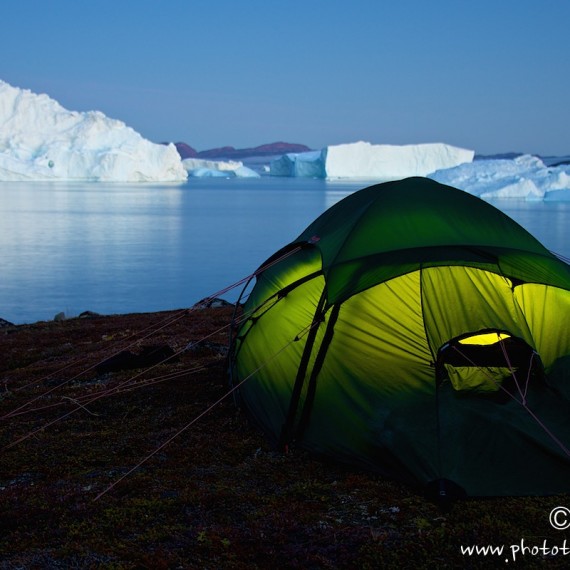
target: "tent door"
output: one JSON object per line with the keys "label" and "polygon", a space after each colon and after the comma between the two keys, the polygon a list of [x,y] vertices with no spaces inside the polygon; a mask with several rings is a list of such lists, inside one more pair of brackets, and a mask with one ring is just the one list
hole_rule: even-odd
{"label": "tent door", "polygon": [[498,395],[501,391],[508,394],[514,382],[525,385],[543,371],[537,354],[525,341],[512,335],[507,331],[485,330],[459,336],[449,341],[439,349],[436,366],[438,385],[448,380],[454,391],[461,394]]}

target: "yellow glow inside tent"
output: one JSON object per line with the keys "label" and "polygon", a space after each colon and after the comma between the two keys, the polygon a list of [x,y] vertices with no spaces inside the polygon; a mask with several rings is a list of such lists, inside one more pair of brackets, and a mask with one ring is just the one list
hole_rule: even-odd
{"label": "yellow glow inside tent", "polygon": [[494,344],[502,340],[506,339],[510,337],[510,335],[503,333],[491,332],[493,333],[486,333],[478,334],[459,340],[460,344],[479,345],[489,345]]}

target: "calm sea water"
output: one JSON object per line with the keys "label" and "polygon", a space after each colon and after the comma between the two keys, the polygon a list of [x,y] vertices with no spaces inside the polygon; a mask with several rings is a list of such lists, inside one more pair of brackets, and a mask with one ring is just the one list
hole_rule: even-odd
{"label": "calm sea water", "polygon": [[[264,177],[260,179],[193,179],[182,185],[151,185],[88,183],[0,183],[0,253],[2,261],[0,283],[0,317],[17,324],[51,319],[61,310],[71,317],[88,310],[104,314],[154,311],[187,307],[250,274],[270,255],[293,239],[317,216],[346,195],[371,183],[362,181],[348,182]],[[551,250],[570,258],[570,202],[528,203],[516,199],[492,202],[525,227]],[[235,300],[237,292],[222,295],[229,300]]]}

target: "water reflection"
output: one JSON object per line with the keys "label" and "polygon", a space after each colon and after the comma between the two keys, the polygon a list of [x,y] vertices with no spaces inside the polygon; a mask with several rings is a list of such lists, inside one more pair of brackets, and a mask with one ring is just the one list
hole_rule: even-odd
{"label": "water reflection", "polygon": [[504,199],[489,201],[496,207],[500,209],[524,227],[546,247],[551,251],[566,258],[570,258],[570,202],[529,202],[522,200],[508,200]]}
{"label": "water reflection", "polygon": [[151,274],[160,271],[162,253],[172,250],[180,232],[181,218],[180,204],[182,191],[181,187],[141,187],[126,185],[17,183],[5,184],[0,185],[0,244],[2,248],[3,279],[0,288],[0,313],[3,317],[17,322],[47,318],[62,310],[74,314],[86,309],[117,312],[130,296],[149,292],[149,284],[155,279]]}
{"label": "water reflection", "polygon": [[[193,179],[182,185],[152,185],[84,183],[0,183],[0,245],[2,253],[2,278],[0,282],[0,317],[19,323],[52,318],[59,310],[75,316],[85,309],[107,314],[186,307],[251,273],[271,254],[294,239],[322,212],[349,194],[372,183],[367,181],[329,181],[282,178],[257,179]],[[492,202],[530,231],[550,249],[570,258],[569,233],[570,203],[531,203],[504,200]]]}

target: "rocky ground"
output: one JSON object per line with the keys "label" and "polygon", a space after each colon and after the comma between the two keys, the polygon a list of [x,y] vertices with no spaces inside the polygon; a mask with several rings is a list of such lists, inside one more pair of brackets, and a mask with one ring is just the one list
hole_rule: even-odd
{"label": "rocky ground", "polygon": [[[379,476],[324,462],[293,448],[286,456],[271,449],[227,394],[226,348],[232,308],[84,318],[0,327],[0,569],[95,568],[135,569],[188,568],[204,569],[329,568],[491,568],[511,566],[516,554],[516,567],[564,568],[570,560],[569,532],[553,530],[548,521],[550,510],[559,505],[570,507],[570,497],[508,498],[463,501],[443,510],[409,488]],[[461,546],[503,546],[502,554],[462,555]],[[553,549],[561,549],[568,538],[568,554]]]}

